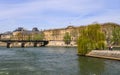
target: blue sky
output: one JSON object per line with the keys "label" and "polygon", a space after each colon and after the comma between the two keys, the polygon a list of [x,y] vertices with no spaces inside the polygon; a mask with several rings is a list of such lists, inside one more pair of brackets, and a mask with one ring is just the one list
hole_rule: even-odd
{"label": "blue sky", "polygon": [[62,28],[71,25],[77,26],[90,24],[94,22],[102,23],[109,22],[114,22],[120,24],[120,0],[0,0],[0,32],[11,31],[19,27],[23,27],[29,30],[30,30],[34,27],[38,27],[38,29],[45,29]]}

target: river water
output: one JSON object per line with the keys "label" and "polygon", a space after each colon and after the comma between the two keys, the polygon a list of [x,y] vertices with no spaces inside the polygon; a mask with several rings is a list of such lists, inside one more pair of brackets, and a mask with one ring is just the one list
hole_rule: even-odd
{"label": "river water", "polygon": [[31,48],[8,48],[0,47],[0,75],[120,75],[120,61],[113,60],[101,59],[88,57],[78,56],[76,55],[77,49],[75,48],[71,48],[53,47],[49,47]]}

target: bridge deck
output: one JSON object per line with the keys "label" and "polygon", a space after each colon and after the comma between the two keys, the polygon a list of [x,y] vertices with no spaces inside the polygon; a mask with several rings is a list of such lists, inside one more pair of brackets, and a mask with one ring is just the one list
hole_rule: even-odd
{"label": "bridge deck", "polygon": [[20,42],[21,43],[21,47],[25,47],[25,43],[30,42],[34,43],[34,47],[37,47],[37,44],[40,43],[41,43],[41,46],[43,46],[47,45],[49,41],[43,40],[0,40],[0,42],[4,42],[7,43],[6,47],[9,48],[10,48],[12,43],[16,42]]}
{"label": "bridge deck", "polygon": [[47,42],[49,41],[43,40],[0,40],[2,42]]}

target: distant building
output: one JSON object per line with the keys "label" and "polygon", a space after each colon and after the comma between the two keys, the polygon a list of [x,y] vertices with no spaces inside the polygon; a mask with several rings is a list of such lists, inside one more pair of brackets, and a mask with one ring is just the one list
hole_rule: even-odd
{"label": "distant building", "polygon": [[8,40],[11,38],[12,34],[12,32],[8,32],[10,31],[3,33],[1,35],[1,39]]}
{"label": "distant building", "polygon": [[79,27],[69,26],[67,28],[55,29],[49,30],[45,30],[44,32],[46,41],[47,40],[63,40],[63,38],[66,32],[68,32],[72,37],[71,36],[72,40],[75,40],[77,36],[78,38],[79,33],[78,35],[79,31]]}
{"label": "distant building", "polygon": [[35,27],[31,30],[34,32],[38,32],[39,31],[37,27]]}
{"label": "distant building", "polygon": [[12,32],[20,31],[24,31],[26,30],[22,27],[18,27],[17,29]]}
{"label": "distant building", "polygon": [[[58,43],[60,44],[58,45],[63,45],[63,42],[60,43],[59,42],[59,41],[63,41],[65,39],[63,39],[65,35],[65,33],[69,33],[71,36],[71,40],[76,42],[76,41],[80,35],[80,31],[84,29],[86,26],[80,26],[76,27],[71,25],[65,28],[53,29],[52,29],[41,31],[39,31],[37,27],[35,27],[31,30],[27,30],[22,27],[19,27],[12,32],[7,32],[0,35],[1,37],[1,39],[7,39],[20,40],[33,39],[35,35],[36,37],[37,33],[39,35],[41,35],[42,32],[44,36],[44,40],[52,40],[57,42],[56,43]],[[112,31],[115,25],[105,24],[103,24],[102,26],[101,24],[102,30],[105,34],[106,36],[106,40],[108,44],[109,42],[109,41],[112,37]],[[53,42],[54,45],[55,43],[55,42]]]}
{"label": "distant building", "polygon": [[12,36],[13,34],[13,39],[18,40],[30,40],[31,39],[32,40],[34,36],[34,34],[40,34],[39,30],[37,30],[39,29],[35,27],[31,30],[27,30],[21,27],[17,28],[17,29],[13,31]]}

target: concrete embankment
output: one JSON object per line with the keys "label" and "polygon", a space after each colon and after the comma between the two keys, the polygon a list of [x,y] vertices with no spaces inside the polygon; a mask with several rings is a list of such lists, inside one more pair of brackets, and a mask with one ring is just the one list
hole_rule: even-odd
{"label": "concrete embankment", "polygon": [[6,43],[2,42],[0,42],[0,46],[4,46],[2,47],[6,46]]}
{"label": "concrete embankment", "polygon": [[115,50],[117,51],[115,51],[105,50],[93,50],[87,54],[85,55],[88,56],[93,57],[104,58],[109,59],[120,60],[120,51]]}
{"label": "concrete embankment", "polygon": [[52,40],[54,41],[49,41],[48,45],[46,46],[50,46],[61,47],[77,47],[76,42],[75,41],[71,41],[71,43],[67,45],[66,45],[64,41],[58,41]]}
{"label": "concrete embankment", "polygon": [[[53,41],[49,41],[49,43],[45,46],[51,46],[55,47],[53,46],[58,47],[77,47],[76,42],[75,41],[71,41],[71,43],[67,45],[66,45],[64,41],[57,40],[59,41],[55,40],[51,40]],[[15,42],[13,43],[11,43],[10,47],[21,47],[21,43]],[[25,44],[25,47],[33,47],[33,43],[29,43],[29,42]],[[0,46],[5,46],[5,48],[7,44],[3,42],[0,42]],[[41,44],[38,44],[38,48],[40,45]]]}

